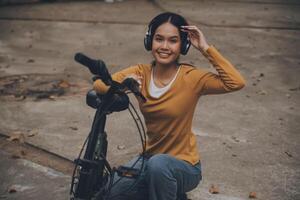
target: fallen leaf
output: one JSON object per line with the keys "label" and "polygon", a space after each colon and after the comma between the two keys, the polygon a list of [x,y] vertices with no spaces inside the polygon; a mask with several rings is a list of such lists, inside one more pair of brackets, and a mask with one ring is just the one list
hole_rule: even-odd
{"label": "fallen leaf", "polygon": [[23,150],[20,151],[20,152],[22,156],[25,156],[26,154],[27,153]]}
{"label": "fallen leaf", "polygon": [[268,94],[267,93],[266,91],[262,90],[261,90],[257,92],[257,94],[264,95]]}
{"label": "fallen leaf", "polygon": [[27,136],[28,137],[33,137],[37,135],[38,133],[38,131],[36,130],[34,130],[30,132]]}
{"label": "fallen leaf", "polygon": [[292,154],[287,151],[285,151],[285,154],[290,157],[293,157]]}
{"label": "fallen leaf", "polygon": [[11,158],[16,159],[20,159],[22,157],[18,154],[13,154],[12,153]]}
{"label": "fallen leaf", "polygon": [[56,100],[57,97],[53,95],[49,95],[51,96],[47,97],[51,100]]}
{"label": "fallen leaf", "polygon": [[64,88],[69,88],[70,87],[70,83],[68,81],[64,80],[60,81],[60,83],[58,85],[59,87]]}
{"label": "fallen leaf", "polygon": [[15,132],[11,134],[7,140],[9,141],[13,141],[23,143],[25,142],[25,137],[23,133],[17,132]]}
{"label": "fallen leaf", "polygon": [[36,61],[33,59],[29,59],[28,58],[27,63],[34,63]]}
{"label": "fallen leaf", "polygon": [[118,150],[122,150],[125,149],[125,145],[118,145],[117,148]]}
{"label": "fallen leaf", "polygon": [[26,99],[26,96],[24,95],[20,95],[22,96],[15,96],[15,100],[18,101],[22,101]]}
{"label": "fallen leaf", "polygon": [[249,198],[252,199],[258,198],[257,197],[257,196],[256,192],[250,192],[249,194]]}
{"label": "fallen leaf", "polygon": [[78,128],[76,127],[68,127],[73,130],[78,130]]}
{"label": "fallen leaf", "polygon": [[295,87],[297,88],[290,88],[289,90],[291,91],[295,91],[300,90],[300,87]]}
{"label": "fallen leaf", "polygon": [[17,191],[15,187],[11,186],[12,187],[8,188],[8,192],[11,193],[16,193]]}
{"label": "fallen leaf", "polygon": [[213,184],[212,184],[210,188],[209,187],[209,192],[212,194],[219,194],[219,188]]}

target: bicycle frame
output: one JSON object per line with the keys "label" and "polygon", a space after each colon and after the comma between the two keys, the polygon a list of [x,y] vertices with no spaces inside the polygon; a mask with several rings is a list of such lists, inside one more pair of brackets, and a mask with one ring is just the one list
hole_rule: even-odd
{"label": "bicycle frame", "polygon": [[[78,52],[75,56],[75,60],[88,68],[96,76],[94,78],[103,80],[104,83],[110,86],[110,88],[105,95],[99,95],[93,90],[88,92],[86,99],[86,103],[91,107],[97,109],[94,118],[90,132],[77,159],[74,160],[75,165],[72,178],[70,194],[71,194],[71,200],[105,200],[109,193],[111,186],[114,171],[120,173],[119,169],[112,170],[106,158],[107,148],[108,148],[107,135],[105,131],[106,116],[111,113],[124,110],[128,108],[130,104],[128,96],[125,92],[126,88],[138,97],[145,101],[146,101],[145,97],[138,91],[138,84],[134,79],[130,78],[126,79],[121,83],[113,81],[103,61],[99,60],[94,60]],[[81,155],[87,142],[87,146],[83,158],[81,158]],[[141,136],[142,145],[144,145],[144,141],[142,135]],[[140,174],[135,171],[133,171],[133,175]],[[121,166],[121,171],[124,170]],[[143,127],[143,133],[145,133]]]}
{"label": "bicycle frame", "polygon": [[[73,177],[71,189],[71,193],[74,195],[73,199],[81,199],[79,200],[93,199],[96,195],[98,200],[102,200],[101,195],[105,195],[98,193],[101,192],[101,188],[103,188],[107,182],[107,176],[102,173],[106,173],[104,169],[107,164],[105,159],[107,151],[107,136],[105,130],[106,117],[107,113],[99,107],[98,107],[96,111],[92,125],[92,128],[88,137],[88,141],[85,153],[83,159],[78,158],[74,161],[77,166],[80,166],[79,177]],[[89,92],[87,95],[87,104],[90,104],[90,98],[100,98]],[[77,167],[74,168],[74,174],[76,173]],[[72,190],[75,189],[75,191]]]}

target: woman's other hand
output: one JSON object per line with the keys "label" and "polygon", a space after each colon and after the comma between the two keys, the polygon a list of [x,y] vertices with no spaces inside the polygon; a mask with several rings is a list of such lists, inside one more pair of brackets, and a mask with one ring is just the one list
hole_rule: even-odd
{"label": "woman's other hand", "polygon": [[204,51],[205,52],[209,47],[209,46],[202,32],[197,26],[192,25],[190,26],[181,26],[181,29],[183,32],[187,32],[192,45],[197,49],[202,52]]}
{"label": "woman's other hand", "polygon": [[139,76],[135,74],[131,74],[127,76],[123,79],[125,80],[127,78],[134,78],[132,79],[136,80],[139,85],[139,89],[140,91],[142,87],[143,77],[141,76]]}

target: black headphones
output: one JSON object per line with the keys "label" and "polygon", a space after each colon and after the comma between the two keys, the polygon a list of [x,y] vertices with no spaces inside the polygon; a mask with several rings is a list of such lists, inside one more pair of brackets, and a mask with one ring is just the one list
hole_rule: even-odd
{"label": "black headphones", "polygon": [[[150,23],[148,27],[148,31],[147,31],[145,36],[144,39],[144,45],[146,50],[149,51],[152,49],[152,41],[154,33],[152,31],[152,23]],[[188,37],[187,35],[185,39],[181,39],[181,52],[179,52],[183,55],[186,55],[187,54],[190,47],[191,43]]]}

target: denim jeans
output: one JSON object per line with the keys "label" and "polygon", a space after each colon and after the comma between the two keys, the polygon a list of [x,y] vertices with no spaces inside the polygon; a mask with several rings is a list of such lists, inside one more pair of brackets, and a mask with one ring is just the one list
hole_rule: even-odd
{"label": "denim jeans", "polygon": [[116,173],[114,179],[114,185],[111,190],[109,200],[176,200],[179,195],[192,190],[198,185],[202,178],[201,173],[201,164],[199,163],[194,166],[185,161],[179,160],[167,154],[156,154],[149,158],[145,158],[143,163],[143,159],[139,156],[135,158],[125,165],[126,166],[131,167],[135,162],[134,168],[139,170],[143,164],[142,174],[137,179],[124,177],[119,177]]}

